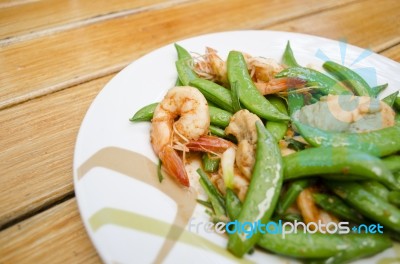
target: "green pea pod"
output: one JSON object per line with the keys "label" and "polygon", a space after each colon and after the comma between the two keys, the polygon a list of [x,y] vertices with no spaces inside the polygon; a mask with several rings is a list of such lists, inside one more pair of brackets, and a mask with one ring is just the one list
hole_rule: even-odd
{"label": "green pea pod", "polygon": [[[177,52],[178,58],[178,60],[187,61],[187,62],[192,61],[192,57],[188,51],[181,46],[175,43],[174,45]],[[182,82],[180,81],[179,76],[176,81],[175,86],[183,86]]]}
{"label": "green pea pod", "polygon": [[332,94],[336,95],[341,94],[351,94],[352,92],[345,87],[341,85],[335,80],[320,72],[309,68],[301,67],[292,67],[284,70],[275,75],[276,78],[287,77],[294,77],[302,79],[307,81],[307,86],[313,86],[317,85],[320,89],[323,94]]}
{"label": "green pea pod", "polygon": [[388,201],[392,204],[398,207],[400,207],[400,191],[393,191],[389,193],[388,197]]}
{"label": "green pea pod", "polygon": [[211,125],[210,125],[209,129],[211,134],[221,138],[224,138],[234,143],[237,143],[237,139],[232,135],[226,135],[225,130],[217,126]]}
{"label": "green pea pod", "polygon": [[235,113],[241,110],[242,108],[240,103],[238,87],[238,83],[236,82],[231,85],[231,92],[232,106],[234,113]]}
{"label": "green pea pod", "polygon": [[380,183],[376,181],[364,181],[360,183],[365,190],[381,198],[386,201],[388,200],[389,192],[389,191],[385,186]]}
{"label": "green pea pod", "polygon": [[198,76],[192,69],[190,66],[190,62],[186,60],[177,60],[175,63],[178,74],[179,79],[182,85],[186,86],[189,85],[190,81],[194,80],[199,77]]}
{"label": "green pea pod", "polygon": [[303,94],[299,93],[289,93],[288,96],[288,107],[290,116],[292,116],[296,111],[301,109],[302,107],[306,105],[306,101]]}
{"label": "green pea pod", "polygon": [[363,96],[368,96],[373,97],[374,95],[372,89],[366,81],[362,77],[352,70],[344,66],[339,64],[332,61],[327,61],[323,64],[323,68],[338,79],[340,81],[345,83],[356,95]]}
{"label": "green pea pod", "polygon": [[290,45],[290,41],[288,41],[284,52],[283,54],[282,61],[283,64],[288,67],[300,67],[300,66],[297,62],[295,58],[292,50]]}
{"label": "green pea pod", "polygon": [[[335,234],[312,233],[296,232],[290,232],[288,230],[283,239],[282,234],[274,234],[268,233],[262,234],[257,244],[260,247],[272,252],[282,255],[293,257],[306,259],[317,258],[329,258],[335,256],[340,256],[344,254],[349,258],[354,259],[360,258],[376,254],[392,246],[391,240],[386,235],[370,234],[356,234],[352,233],[343,235]],[[227,211],[232,222],[237,219],[242,209],[241,202],[234,198],[226,200]],[[268,222],[278,227],[281,222]],[[289,228],[286,226],[285,230]]]}
{"label": "green pea pod", "polygon": [[353,260],[376,254],[392,246],[392,243],[388,236],[375,234],[357,234],[351,233],[342,235],[338,234],[309,233],[299,232],[295,233],[290,231],[289,226],[286,231],[289,234],[286,234],[284,240],[280,234],[271,234],[267,233],[261,236],[261,238],[258,243],[258,246],[272,252],[282,255],[305,259],[317,258],[315,259],[328,258],[339,255],[345,254],[348,258]]}
{"label": "green pea pod", "polygon": [[373,97],[377,98],[381,92],[385,90],[388,86],[388,83],[384,84],[373,87],[372,88]]}
{"label": "green pea pod", "polygon": [[203,166],[205,172],[214,172],[218,170],[220,161],[220,158],[212,154],[206,153],[205,152],[202,156],[202,160]]}
{"label": "green pea pod", "polygon": [[346,235],[338,235],[337,239],[349,239],[347,243],[355,243],[350,247],[346,248],[345,243],[337,246],[345,248],[333,256],[329,257],[325,259],[317,259],[310,261],[305,262],[308,264],[341,264],[375,255],[376,254],[383,251],[388,248],[392,247],[392,243],[388,236],[384,235],[372,234],[350,234]]}
{"label": "green pea pod", "polygon": [[[211,106],[209,104],[209,108],[210,120],[211,124],[220,127],[225,128],[229,124],[232,114],[228,112],[217,107]],[[147,121],[151,121],[153,115],[156,108],[159,103],[155,103],[148,105],[138,110],[130,120],[132,122]]]}
{"label": "green pea pod", "polygon": [[200,183],[208,196],[209,199],[212,205],[217,218],[223,219],[225,215],[225,202],[223,198],[213,184],[212,184],[207,175],[200,167],[197,171],[197,172],[200,176]]}
{"label": "green pea pod", "polygon": [[238,89],[238,93],[239,99],[243,106],[260,117],[268,120],[279,121],[289,120],[290,119],[287,115],[283,114],[276,109],[257,89],[254,84],[248,72],[247,65],[243,56],[242,53],[235,51],[231,51],[228,56],[227,65],[227,69],[228,77],[231,87],[237,82]]}
{"label": "green pea pod", "polygon": [[225,202],[226,200],[226,207],[227,213],[231,221],[232,221],[236,220],[239,215],[242,208],[242,204],[238,197],[236,195],[232,190],[228,188],[226,191]]}
{"label": "green pea pod", "polygon": [[230,119],[232,116],[232,114],[231,113],[214,106],[209,106],[209,110],[210,120],[211,124],[223,128],[227,127],[229,125]]}
{"label": "green pea pod", "polygon": [[387,168],[391,171],[394,172],[400,171],[400,155],[393,155],[383,158],[382,160]]}
{"label": "green pea pod", "polygon": [[231,92],[227,89],[226,88],[215,83],[211,81],[199,78],[197,78],[191,81],[190,81],[189,85],[195,87],[200,90],[200,92],[204,95],[207,100],[212,102],[217,106],[227,111],[231,112],[233,111],[232,104]]}
{"label": "green pea pod", "polygon": [[[288,121],[276,122],[278,121],[271,121],[267,122],[266,127],[271,133],[277,141],[281,140],[284,136],[285,135],[288,128]],[[272,105],[273,105],[281,112],[285,114],[288,114],[288,110],[287,110],[285,101],[281,98],[274,96],[272,96],[268,98],[268,99]]]}
{"label": "green pea pod", "polygon": [[392,154],[398,152],[400,149],[400,124],[396,124],[395,126],[369,132],[361,133],[341,133],[325,131],[303,124],[297,121],[293,121],[299,132],[309,144],[315,147],[324,146],[328,146],[337,147],[344,146],[360,150],[368,153],[372,155],[380,157]]}
{"label": "green pea pod", "polygon": [[351,221],[355,223],[364,223],[366,222],[364,218],[357,212],[352,208],[345,204],[343,200],[334,195],[319,193],[314,193],[313,196],[315,203],[319,206],[326,211],[330,212],[335,215],[341,219]]}
{"label": "green pea pod", "polygon": [[174,45],[177,52],[178,58],[180,60],[192,60],[192,57],[188,51],[184,48],[176,43]]}
{"label": "green pea pod", "polygon": [[312,181],[309,179],[302,179],[294,181],[290,184],[290,185],[287,191],[284,195],[280,200],[278,204],[277,209],[276,211],[278,215],[283,215],[286,211],[295,201],[300,193],[306,188],[311,185]]}
{"label": "green pea pod", "polygon": [[400,190],[400,182],[397,182],[392,173],[388,170],[383,162],[378,158],[358,150],[344,147],[320,147],[318,148],[310,148],[288,155],[283,158],[284,168],[284,174],[285,180],[297,179],[298,178],[316,175],[331,174],[346,174],[361,176],[365,179],[376,180],[382,183],[389,188],[395,190]]}
{"label": "green pea pod", "polygon": [[158,178],[160,183],[162,183],[162,182],[164,178],[163,174],[162,173],[162,162],[160,158],[158,164],[157,168],[157,172]]}
{"label": "green pea pod", "polygon": [[300,214],[292,213],[286,213],[288,214],[284,214],[279,218],[281,218],[280,220],[284,221],[295,222],[293,221],[302,222],[303,220],[303,219],[301,215]]}
{"label": "green pea pod", "polygon": [[[237,220],[241,223],[247,222],[254,223],[259,221],[264,224],[268,221],[274,210],[278,199],[282,184],[283,177],[282,164],[282,160],[279,148],[272,135],[268,132],[260,121],[256,121],[257,134],[256,159],[251,180],[243,205]],[[229,236],[228,249],[236,256],[241,257],[253,247],[259,239],[261,234],[258,232],[249,237],[242,233],[235,232]]]}
{"label": "green pea pod", "polygon": [[199,199],[196,199],[197,202],[202,205],[210,209],[213,209],[213,207],[211,203],[210,202]]}
{"label": "green pea pod", "polygon": [[400,97],[398,97],[395,99],[394,106],[394,107],[398,114],[399,114],[400,110]]}
{"label": "green pea pod", "polygon": [[360,184],[353,182],[332,182],[325,181],[325,185],[326,185],[336,194],[343,199],[350,205],[362,214],[367,217],[387,227],[396,231],[400,231],[400,210],[391,204],[369,192],[364,189]]}
{"label": "green pea pod", "polygon": [[381,100],[390,106],[393,107],[394,104],[396,99],[397,99],[397,97],[399,93],[399,91],[397,91],[389,95],[383,99]]}
{"label": "green pea pod", "polygon": [[155,110],[157,106],[160,103],[153,103],[151,104],[146,106],[140,109],[134,114],[132,118],[128,119],[132,122],[147,121],[151,121],[152,118]]}
{"label": "green pea pod", "polygon": [[183,86],[183,85],[180,80],[179,77],[178,77],[175,83],[175,86]]}

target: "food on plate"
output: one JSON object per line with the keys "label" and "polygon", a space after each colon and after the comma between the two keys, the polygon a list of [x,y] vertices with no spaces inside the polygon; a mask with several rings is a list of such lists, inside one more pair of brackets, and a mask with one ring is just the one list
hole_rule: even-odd
{"label": "food on plate", "polygon": [[[213,221],[224,222],[229,235],[227,249],[236,256],[242,257],[256,248],[314,263],[343,263],[373,255],[391,247],[393,240],[400,240],[400,127],[398,90],[381,100],[377,98],[380,92],[387,88],[388,84],[372,87],[354,71],[333,61],[327,61],[322,66],[328,73],[302,66],[298,63],[288,42],[280,63],[272,59],[258,57],[239,51],[230,51],[226,61],[212,48],[207,48],[204,55],[190,53],[175,43],[178,59],[175,64],[178,76],[175,87],[169,89],[160,103],[154,103],[138,110],[130,121],[151,121],[150,133],[153,150],[160,159],[164,170],[182,186],[201,185],[208,199],[199,203],[206,205]],[[185,168],[188,154],[198,154],[202,164],[197,170],[198,178],[190,178]],[[293,232],[293,223],[300,226],[299,232]]]}

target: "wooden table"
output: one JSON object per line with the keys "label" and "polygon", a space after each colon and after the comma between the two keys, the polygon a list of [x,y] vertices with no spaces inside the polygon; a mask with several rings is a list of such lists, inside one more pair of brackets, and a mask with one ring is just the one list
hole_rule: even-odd
{"label": "wooden table", "polygon": [[0,263],[97,263],[101,261],[86,233],[77,208],[72,179],[72,161],[75,141],[80,124],[91,102],[106,83],[127,64],[152,50],[181,39],[206,33],[231,30],[258,29],[300,32],[335,39],[345,39],[351,44],[370,49],[394,60],[400,61],[400,0],[377,0],[307,0],[303,1],[291,0],[270,1],[262,0],[245,1],[241,0],[204,0],[200,1],[178,0],[134,0],[82,1],[53,0],[0,0],[0,185]]}

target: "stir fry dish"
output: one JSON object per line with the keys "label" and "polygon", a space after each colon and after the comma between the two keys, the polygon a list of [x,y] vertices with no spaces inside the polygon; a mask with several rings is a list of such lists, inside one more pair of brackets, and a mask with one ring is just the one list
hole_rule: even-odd
{"label": "stir fry dish", "polygon": [[[294,258],[307,263],[344,263],[374,255],[391,247],[394,241],[400,241],[400,99],[398,90],[383,99],[378,98],[380,93],[387,88],[387,84],[372,87],[356,72],[333,61],[325,61],[322,66],[325,71],[299,65],[288,42],[280,62],[234,50],[223,60],[213,48],[205,48],[205,54],[192,54],[175,43],[177,54],[176,68],[178,77],[175,86],[169,89],[162,100],[139,109],[130,120],[134,122],[151,121],[150,137],[152,148],[160,160],[160,168],[184,188],[200,184],[209,200],[197,200],[208,209],[212,221],[225,223],[228,236],[227,249],[238,258],[250,253],[256,248],[272,253]],[[185,168],[189,156],[200,157],[201,164],[196,177],[191,177]],[[160,183],[163,177],[159,172]]]}

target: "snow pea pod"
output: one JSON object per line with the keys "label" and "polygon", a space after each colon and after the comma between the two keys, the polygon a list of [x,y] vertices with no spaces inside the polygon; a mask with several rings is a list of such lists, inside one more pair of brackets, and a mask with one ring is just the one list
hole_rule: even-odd
{"label": "snow pea pod", "polygon": [[217,107],[211,106],[209,106],[209,110],[210,120],[211,124],[215,125],[219,127],[224,128],[228,126],[232,115],[231,113]]}
{"label": "snow pea pod", "polygon": [[[355,259],[364,257],[368,255],[374,255],[393,245],[391,241],[386,235],[370,234],[356,234],[352,233],[343,235],[336,234],[310,233],[296,232],[288,232],[283,239],[282,234],[272,234],[268,233],[262,234],[257,244],[260,247],[275,253],[288,256],[307,259],[316,258],[329,258],[335,256],[340,256],[345,253],[348,258]],[[227,193],[231,197],[226,199],[226,209],[232,222],[237,219],[242,209],[242,205],[236,195]],[[276,226],[280,223],[274,222]]]}
{"label": "snow pea pod", "polygon": [[352,94],[352,92],[345,87],[341,85],[335,80],[320,72],[313,69],[302,67],[291,67],[282,71],[275,75],[276,78],[287,77],[294,77],[302,79],[307,81],[307,85],[317,86],[320,87],[322,93],[327,94],[332,94],[336,95],[345,94]]}
{"label": "snow pea pod", "polygon": [[387,168],[391,171],[394,172],[400,171],[400,155],[393,155],[383,158],[382,160]]}
{"label": "snow pea pod", "polygon": [[207,175],[201,168],[200,168],[196,170],[200,177],[199,179],[200,183],[207,195],[212,205],[217,218],[223,219],[225,215],[225,201],[222,196],[213,184],[212,184]]}
{"label": "snow pea pod", "polygon": [[182,85],[185,86],[189,85],[190,81],[194,80],[194,79],[198,78],[198,75],[194,72],[190,66],[190,62],[186,60],[177,60],[175,63],[178,74],[179,79]]}
{"label": "snow pea pod", "polygon": [[[231,113],[217,107],[216,107],[209,105],[209,107],[210,123],[213,125],[224,128],[229,124],[232,115]],[[132,122],[147,121],[151,121],[152,118],[156,107],[157,107],[158,103],[153,103],[151,104],[146,106],[138,110],[130,120]]]}
{"label": "snow pea pod", "polygon": [[399,114],[400,110],[400,97],[398,97],[395,99],[394,106],[394,107],[398,114]]}
{"label": "snow pea pod", "polygon": [[381,198],[386,201],[388,200],[389,192],[389,190],[384,186],[380,183],[376,181],[364,181],[360,183],[366,191],[367,191]]}
{"label": "snow pea pod", "polygon": [[365,216],[382,224],[387,227],[396,231],[400,231],[400,210],[391,204],[379,197],[365,190],[360,184],[353,182],[347,182],[345,183],[341,182],[325,181],[325,185],[326,185],[336,194],[343,199],[350,205],[358,211]]}
{"label": "snow pea pod", "polygon": [[309,148],[283,157],[284,171],[285,180],[295,179],[308,176],[328,174],[343,174],[344,177],[349,174],[364,177],[365,179],[376,180],[382,183],[389,188],[395,190],[400,190],[400,183],[394,177],[392,173],[388,170],[383,162],[378,158],[358,150],[344,147],[320,147],[316,148]]}
{"label": "snow pea pod", "polygon": [[363,151],[375,156],[381,157],[395,153],[400,150],[400,124],[398,123],[394,126],[364,133],[340,133],[321,130],[304,124],[297,121],[293,121],[299,132],[309,144],[315,147],[322,146],[330,146],[334,147],[345,146]]}
{"label": "snow pea pod", "polygon": [[[254,223],[258,221],[264,224],[269,220],[275,208],[281,188],[283,179],[282,160],[279,148],[270,132],[268,132],[260,121],[256,121],[257,134],[256,159],[250,183],[243,205],[242,209],[237,219],[241,224],[247,222]],[[257,232],[249,237],[245,234],[236,232],[229,236],[228,245],[228,249],[236,256],[241,257],[251,249],[257,242],[260,237],[261,233]]]}
{"label": "snow pea pod", "polygon": [[397,97],[399,93],[399,91],[397,91],[389,95],[383,99],[381,100],[390,106],[393,107],[394,104]]}
{"label": "snow pea pod", "polygon": [[[284,121],[280,122],[276,121],[268,121],[266,125],[266,127],[271,133],[277,141],[278,141],[284,137],[288,128],[288,121]],[[288,114],[288,109],[287,111],[286,105],[283,99],[275,96],[272,96],[267,99],[271,102],[272,106],[273,105],[281,112],[285,114]]]}
{"label": "snow pea pod", "polygon": [[228,78],[231,86],[237,85],[238,95],[239,99],[243,106],[260,117],[268,120],[279,121],[289,120],[290,118],[286,115],[282,113],[271,104],[258,90],[255,86],[248,72],[247,65],[243,56],[242,53],[235,51],[231,51],[228,56],[227,64],[227,68]]}
{"label": "snow pea pod", "polygon": [[[192,57],[188,51],[181,46],[175,43],[174,45],[177,52],[178,58],[178,60],[187,61],[191,61],[192,59]],[[183,84],[178,77],[176,81],[175,86],[183,86]]]}
{"label": "snow pea pod", "polygon": [[377,98],[381,92],[385,90],[388,86],[388,83],[387,83],[373,87],[372,88],[373,97]]}
{"label": "snow pea pod", "polygon": [[358,234],[352,233],[340,235],[341,234],[333,234],[313,233],[313,234],[301,232],[286,234],[284,240],[280,234],[269,234],[269,233],[262,235],[258,243],[259,246],[269,251],[282,255],[305,259],[318,258],[328,258],[344,254],[350,259],[354,260],[360,258],[376,254],[392,246],[392,243],[388,236],[375,234]]}
{"label": "snow pea pod", "polygon": [[212,102],[217,106],[227,111],[232,112],[233,112],[232,103],[231,92],[227,89],[226,88],[215,83],[211,81],[199,78],[197,78],[191,81],[190,81],[189,85],[197,88],[204,95],[207,100]]}
{"label": "snow pea pod", "polygon": [[236,220],[239,215],[242,208],[242,204],[240,200],[233,191],[229,188],[227,188],[226,193],[225,200],[226,206],[226,210],[229,217],[231,221],[232,221]]}
{"label": "snow pea pod", "polygon": [[315,203],[323,209],[337,216],[342,219],[354,222],[355,223],[365,223],[365,219],[357,212],[352,208],[345,204],[343,200],[334,195],[321,193],[314,193],[313,196]]}
{"label": "snow pea pod", "polygon": [[302,179],[294,181],[290,184],[290,185],[287,191],[279,202],[276,210],[277,214],[282,215],[283,215],[286,211],[295,201],[300,193],[306,188],[311,185],[312,181],[309,179]]}
{"label": "snow pea pod", "polygon": [[176,43],[175,42],[174,46],[177,52],[178,58],[180,60],[192,60],[192,57],[188,51],[184,48]]}
{"label": "snow pea pod", "polygon": [[355,94],[361,96],[368,96],[373,97],[374,93],[369,85],[362,77],[352,70],[344,66],[339,64],[332,61],[327,61],[323,64],[323,68],[336,77],[340,81],[344,82],[350,89],[352,89]]}
{"label": "snow pea pod", "polygon": [[205,152],[202,156],[202,160],[203,166],[205,172],[214,172],[218,170],[220,161],[220,158],[212,154],[206,153]]}
{"label": "snow pea pod", "polygon": [[155,110],[157,106],[160,103],[153,103],[143,107],[136,112],[133,116],[133,117],[129,119],[132,122],[147,121],[151,121],[152,118]]}
{"label": "snow pea pod", "polygon": [[282,61],[283,64],[288,67],[300,67],[300,66],[297,62],[295,58],[292,50],[290,45],[290,41],[288,41],[283,54]]}
{"label": "snow pea pod", "polygon": [[389,193],[388,197],[388,201],[392,204],[398,206],[396,207],[400,207],[400,191],[393,191]]}

